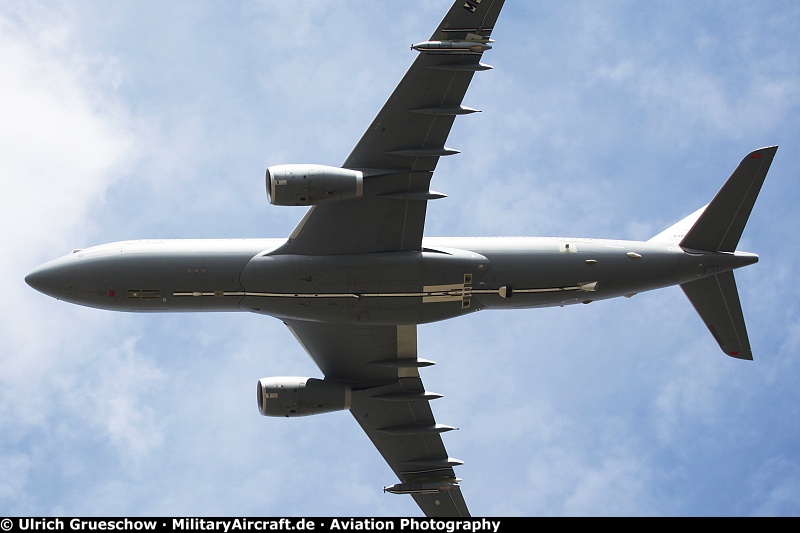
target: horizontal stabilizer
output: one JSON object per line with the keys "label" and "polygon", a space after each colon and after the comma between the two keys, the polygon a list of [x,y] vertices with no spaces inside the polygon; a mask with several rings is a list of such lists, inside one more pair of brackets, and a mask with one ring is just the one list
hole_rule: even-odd
{"label": "horizontal stabilizer", "polygon": [[777,145],[753,151],[744,158],[717,194],[705,209],[680,243],[683,248],[706,251],[724,251],[731,252],[735,250],[776,152]]}
{"label": "horizontal stabilizer", "polygon": [[741,359],[752,360],[752,354],[742,310],[733,272],[729,271],[705,278],[682,284],[682,289],[724,352],[729,356]]}

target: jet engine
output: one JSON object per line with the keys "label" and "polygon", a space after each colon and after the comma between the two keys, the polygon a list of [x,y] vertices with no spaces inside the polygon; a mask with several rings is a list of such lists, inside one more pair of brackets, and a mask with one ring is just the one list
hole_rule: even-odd
{"label": "jet engine", "polygon": [[303,377],[268,377],[259,379],[257,393],[258,405],[260,413],[265,416],[275,416],[296,417],[345,410],[350,408],[351,396],[350,386],[332,381]]}
{"label": "jet engine", "polygon": [[270,203],[274,205],[297,206],[305,206],[334,201],[356,198],[363,196],[363,172],[344,168],[307,164],[293,164],[291,165],[279,165],[268,167],[266,174],[266,185],[267,193]]}

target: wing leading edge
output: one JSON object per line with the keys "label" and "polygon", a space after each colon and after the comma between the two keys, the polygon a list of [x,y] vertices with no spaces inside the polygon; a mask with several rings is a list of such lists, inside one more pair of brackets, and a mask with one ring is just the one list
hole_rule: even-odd
{"label": "wing leading edge", "polygon": [[[444,145],[456,117],[477,111],[461,104],[475,72],[492,68],[480,62],[504,0],[459,0],[454,3],[429,40],[414,46],[420,53],[345,161],[342,167],[364,171],[363,198],[312,206],[291,234],[287,243],[274,253],[318,255],[420,250],[428,200],[444,196],[430,191],[430,180],[440,157],[459,153]],[[436,48],[438,43],[468,43],[461,48]]]}

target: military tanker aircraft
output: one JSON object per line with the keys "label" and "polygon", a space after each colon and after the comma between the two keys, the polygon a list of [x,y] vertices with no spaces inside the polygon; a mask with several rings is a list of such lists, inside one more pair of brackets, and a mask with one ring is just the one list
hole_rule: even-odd
{"label": "military tanker aircraft", "polygon": [[28,284],[44,294],[75,304],[109,310],[137,312],[244,311],[282,319],[320,369],[321,377],[268,377],[257,381],[257,406],[262,415],[296,417],[348,409],[399,478],[383,491],[411,495],[426,516],[470,516],[454,468],[463,463],[447,453],[441,434],[456,428],[436,422],[429,402],[441,396],[425,389],[419,371],[434,362],[418,357],[417,326],[488,309],[520,309],[585,303],[619,297],[674,285],[681,287],[726,355],[741,359],[753,359],[732,270],[757,262],[758,255],[735,250],[778,147],[759,148],[745,156],[710,203],[647,241],[543,237],[423,237],[427,203],[445,196],[429,188],[439,158],[459,153],[445,144],[455,118],[476,112],[462,103],[473,76],[491,68],[481,58],[493,48],[492,32],[504,2],[500,0],[456,0],[430,38],[410,47],[419,55],[340,168],[313,164],[279,164],[266,170],[266,194],[273,205],[310,206],[288,238],[205,240],[143,240],[119,242],[80,249],[38,267],[25,278]]}

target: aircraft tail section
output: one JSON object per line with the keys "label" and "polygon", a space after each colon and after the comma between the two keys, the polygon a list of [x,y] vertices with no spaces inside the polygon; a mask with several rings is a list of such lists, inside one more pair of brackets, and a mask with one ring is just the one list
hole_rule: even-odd
{"label": "aircraft tail section", "polygon": [[[777,150],[777,145],[753,151],[743,159],[710,203],[649,240],[660,242],[674,242],[685,250],[695,252],[735,252],[743,231]],[[731,357],[752,360],[752,353],[733,271],[729,270],[682,284],[682,289],[723,351]],[[747,256],[741,254],[741,265],[754,263],[758,258],[754,255]]]}

